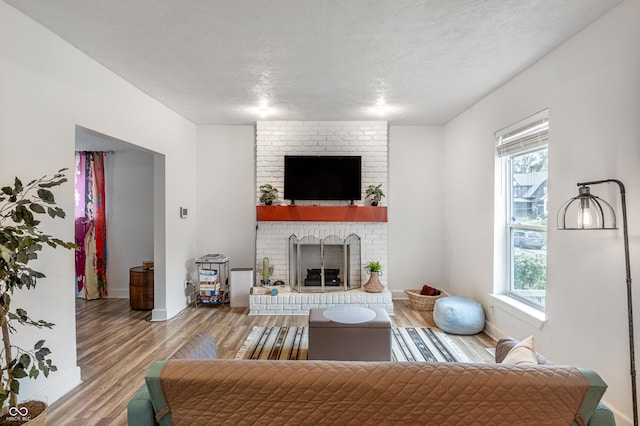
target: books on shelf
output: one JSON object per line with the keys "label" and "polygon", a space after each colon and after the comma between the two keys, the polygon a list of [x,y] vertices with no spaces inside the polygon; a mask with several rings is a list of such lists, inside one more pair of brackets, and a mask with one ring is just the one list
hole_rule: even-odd
{"label": "books on shelf", "polygon": [[219,291],[217,295],[212,295],[208,296],[202,295],[199,296],[199,303],[222,303],[224,300],[224,291]]}
{"label": "books on shelf", "polygon": [[218,281],[218,270],[216,269],[207,270],[209,269],[202,269],[200,270],[199,271],[199,282],[202,283],[213,283],[217,281]]}
{"label": "books on shelf", "polygon": [[220,287],[220,283],[218,282],[219,283],[209,284],[200,284],[199,289],[200,296],[207,296],[205,297],[213,296],[217,296],[220,292],[221,288]]}

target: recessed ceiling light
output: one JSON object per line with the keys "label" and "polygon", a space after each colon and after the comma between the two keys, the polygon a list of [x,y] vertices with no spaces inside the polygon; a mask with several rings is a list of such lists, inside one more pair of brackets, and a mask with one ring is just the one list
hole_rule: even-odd
{"label": "recessed ceiling light", "polygon": [[258,108],[258,112],[261,118],[266,118],[269,114],[271,110],[269,106],[267,101],[263,100],[264,101],[261,101],[259,106]]}
{"label": "recessed ceiling light", "polygon": [[376,115],[380,117],[385,117],[396,109],[393,105],[388,105],[384,96],[379,96],[374,105],[370,107],[366,108],[369,114]]}
{"label": "recessed ceiling light", "polygon": [[384,99],[379,99],[373,106],[361,108],[361,112],[370,116],[372,115],[377,116],[381,118],[388,118],[403,112],[407,110],[407,108],[399,105],[387,104]]}
{"label": "recessed ceiling light", "polygon": [[246,112],[254,116],[258,116],[260,119],[264,119],[269,116],[273,116],[277,111],[276,109],[269,105],[268,101],[264,100],[260,100],[257,105],[245,108]]}

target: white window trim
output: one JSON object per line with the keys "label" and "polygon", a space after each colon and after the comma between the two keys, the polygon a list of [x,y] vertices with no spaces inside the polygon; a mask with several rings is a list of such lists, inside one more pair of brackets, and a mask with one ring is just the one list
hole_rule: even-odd
{"label": "white window trim", "polygon": [[495,306],[521,320],[529,325],[541,330],[547,322],[546,313],[514,298],[506,294],[490,294],[491,299],[495,302]]}
{"label": "white window trim", "polygon": [[[510,244],[510,236],[511,226],[505,227],[506,217],[505,199],[507,166],[503,160],[502,156],[511,156],[514,152],[510,151],[506,152],[495,149],[497,171],[495,188],[499,188],[499,197],[495,196],[497,208],[504,213],[501,221],[496,214],[494,223],[498,228],[494,242],[494,293],[490,294],[491,299],[496,302],[496,307],[515,316],[528,324],[540,329],[546,324],[546,313],[543,309],[524,302],[510,294],[510,260],[511,253],[507,251]],[[549,110],[545,109],[498,131],[495,134],[495,140],[499,140],[503,136],[522,128],[549,117]],[[532,225],[521,225],[517,227],[548,232],[548,226]],[[542,145],[549,145],[545,139],[544,143],[536,143],[528,145],[522,152],[538,150]],[[516,148],[515,152],[520,151]]]}

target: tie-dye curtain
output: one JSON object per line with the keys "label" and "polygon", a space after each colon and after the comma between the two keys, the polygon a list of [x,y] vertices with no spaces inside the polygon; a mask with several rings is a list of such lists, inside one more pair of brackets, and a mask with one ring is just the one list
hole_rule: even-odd
{"label": "tie-dye curtain", "polygon": [[75,241],[79,248],[76,252],[76,296],[90,300],[99,298],[107,295],[106,268],[107,255],[106,246],[106,212],[104,178],[104,152],[76,152],[75,227]]}

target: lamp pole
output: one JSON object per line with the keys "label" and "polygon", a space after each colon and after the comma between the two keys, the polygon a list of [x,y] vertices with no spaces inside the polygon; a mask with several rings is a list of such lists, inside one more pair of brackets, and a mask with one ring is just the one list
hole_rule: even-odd
{"label": "lamp pole", "polygon": [[632,286],[629,249],[626,200],[626,193],[624,185],[621,181],[613,179],[606,179],[597,181],[578,183],[578,187],[606,183],[615,183],[619,186],[622,206],[623,232],[625,255],[626,277],[627,301],[628,317],[629,339],[630,363],[630,369],[632,392],[632,398],[634,426],[638,426],[638,410],[637,403],[636,380],[634,340],[633,312],[632,311]]}

